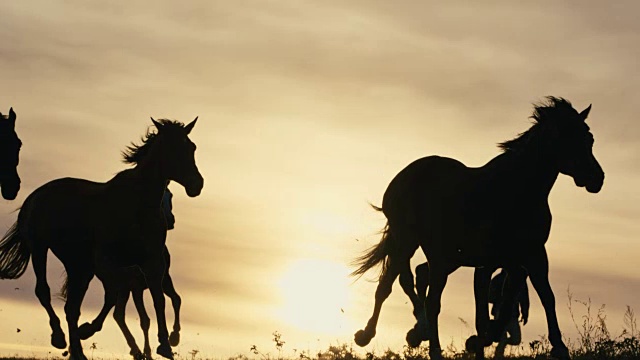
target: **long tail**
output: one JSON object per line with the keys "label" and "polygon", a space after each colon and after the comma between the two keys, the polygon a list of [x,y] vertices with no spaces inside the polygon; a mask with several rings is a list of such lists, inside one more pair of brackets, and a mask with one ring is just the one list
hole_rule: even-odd
{"label": "long tail", "polygon": [[25,238],[22,235],[19,230],[16,221],[0,241],[0,279],[17,279],[24,273],[28,265],[31,253]]}
{"label": "long tail", "polygon": [[[359,267],[351,273],[351,276],[359,277],[365,274],[369,270],[381,264],[380,277],[386,272],[388,265],[388,255],[390,254],[391,246],[391,242],[393,238],[388,221],[387,223],[381,232],[382,234],[382,238],[380,242],[367,250],[360,256],[355,259],[352,263],[352,265]],[[372,204],[369,204],[377,211],[381,211],[383,209]]]}

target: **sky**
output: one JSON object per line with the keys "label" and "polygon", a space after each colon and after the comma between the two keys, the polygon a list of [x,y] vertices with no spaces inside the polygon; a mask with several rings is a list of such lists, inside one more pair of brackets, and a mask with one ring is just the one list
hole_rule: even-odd
{"label": "sky", "polygon": [[[593,151],[607,174],[603,190],[596,196],[574,186],[572,179],[560,176],[549,198],[555,222],[547,245],[561,331],[572,340],[578,336],[568,310],[568,290],[577,299],[606,305],[609,327],[614,335],[622,331],[625,307],[640,308],[640,223],[640,169],[636,104],[639,94],[640,25],[635,1],[445,2],[389,1],[206,1],[102,2],[33,0],[0,2],[0,112],[13,107],[17,114],[16,129],[23,143],[19,168],[23,186],[16,201],[0,200],[0,231],[4,231],[16,220],[16,210],[33,190],[51,180],[68,176],[104,182],[126,167],[119,154],[131,141],[137,142],[151,124],[149,116],[198,122],[190,137],[197,145],[196,160],[206,184],[200,197],[188,198],[179,184],[172,184],[176,225],[166,239],[172,255],[171,275],[182,298],[182,342],[176,350],[184,356],[193,350],[218,359],[248,352],[253,344],[264,353],[278,353],[271,340],[274,330],[282,334],[285,354],[325,349],[329,344],[352,343],[353,333],[364,327],[373,308],[374,273],[356,281],[348,276],[352,259],[377,241],[386,220],[367,205],[380,204],[387,185],[399,170],[417,158],[434,154],[453,157],[470,166],[481,166],[501,151],[494,145],[529,129],[532,105],[548,95],[566,97],[579,110],[594,104],[588,121],[596,140]],[[49,345],[50,332],[46,315],[35,296],[31,266],[21,279],[0,281],[0,355],[60,353]],[[440,323],[442,344],[459,344],[475,331],[463,322],[474,324],[472,269],[465,268],[451,275],[444,293]],[[397,284],[383,308],[376,337],[364,350],[400,349],[413,322],[408,300]],[[84,343],[86,350],[95,341],[98,355],[119,356],[129,351],[114,321],[109,317],[103,330]],[[542,305],[533,292],[530,322],[522,329],[525,344],[547,333]],[[102,302],[102,287],[95,279],[83,306],[82,322],[93,318]],[[49,254],[49,282],[54,292],[62,282],[60,262]],[[143,341],[132,304],[126,316],[139,344]],[[54,298],[55,311],[64,319],[63,302]],[[573,303],[578,323],[585,308]],[[411,261],[415,266],[425,260],[420,253]],[[152,348],[156,347],[155,325],[151,327]],[[147,294],[148,314],[155,316]]]}

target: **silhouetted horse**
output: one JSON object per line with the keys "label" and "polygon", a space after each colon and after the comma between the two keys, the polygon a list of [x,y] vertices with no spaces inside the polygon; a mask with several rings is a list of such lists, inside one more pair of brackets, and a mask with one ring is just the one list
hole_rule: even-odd
{"label": "silhouetted horse", "polygon": [[[431,156],[416,160],[396,175],[385,192],[381,209],[387,218],[387,224],[381,241],[356,260],[359,267],[353,274],[361,275],[377,265],[383,265],[375,297],[374,312],[366,327],[355,334],[355,343],[364,347],[373,338],[382,304],[391,292],[393,282],[399,274],[411,274],[409,260],[420,246],[429,264],[429,291],[426,299],[427,337],[430,342],[431,358],[442,358],[438,330],[438,316],[441,305],[441,296],[449,274],[462,266],[475,267],[474,288],[476,307],[476,327],[480,344],[487,344],[499,336],[510,314],[502,314],[496,323],[497,329],[488,329],[488,291],[491,273],[498,267],[506,268],[511,279],[508,284],[521,284],[527,271],[540,298],[546,313],[553,356],[569,359],[568,349],[561,338],[555,311],[555,300],[548,278],[548,261],[545,246],[551,228],[551,214],[548,202],[548,196],[559,174],[571,176],[578,187],[586,187],[588,192],[598,193],[603,185],[605,174],[592,153],[593,137],[585,121],[592,106],[579,113],[563,98],[548,97],[546,102],[535,106],[532,127],[515,139],[499,144],[504,152],[482,167],[470,168],[455,159]],[[505,286],[505,308],[512,308],[516,286]],[[476,358],[484,358],[482,346],[476,346]],[[421,311],[414,306],[414,314]]]}
{"label": "silhouetted horse", "polygon": [[[130,354],[136,359],[152,359],[149,337],[150,321],[144,304],[143,293],[148,287],[143,273],[137,268],[132,268],[130,276],[126,288],[122,289],[118,293],[113,315],[116,322],[120,328],[130,348]],[[176,291],[171,277],[169,273],[170,263],[170,255],[167,247],[165,245],[164,256],[166,267],[165,273],[162,281],[164,293],[171,299],[174,312],[174,319],[173,330],[169,337],[169,342],[172,347],[178,346],[180,339],[180,316],[181,298]],[[126,309],[126,305],[131,294],[137,311],[139,315],[140,325],[143,331],[144,339],[144,352],[140,350],[134,338],[125,321]],[[172,212],[172,195],[167,187],[162,200],[162,206],[163,214],[166,220],[168,230],[174,229],[175,218]],[[65,280],[59,296],[63,299],[66,299],[68,282]],[[87,336],[102,328],[102,324],[92,324],[93,332],[82,335]]]}
{"label": "silhouetted horse", "polygon": [[0,185],[3,198],[7,200],[14,200],[19,192],[21,181],[17,171],[17,167],[19,162],[19,153],[22,143],[15,130],[16,115],[13,109],[10,108],[8,117],[0,113]]}
{"label": "silhouetted horse", "polygon": [[[198,196],[203,186],[203,179],[197,168],[194,157],[196,145],[187,138],[196,120],[187,125],[169,120],[154,121],[157,133],[148,132],[141,146],[131,145],[124,154],[126,160],[137,165],[121,172],[104,184],[81,179],[65,178],[52,181],[35,190],[25,201],[18,215],[18,220],[0,242],[0,278],[16,278],[23,274],[31,256],[36,278],[36,295],[48,313],[52,330],[52,345],[61,349],[66,347],[65,337],[58,318],[51,305],[50,290],[46,280],[46,257],[49,248],[61,261],[67,273],[68,283],[65,311],[69,329],[69,350],[71,359],[86,359],[79,340],[87,338],[100,328],[93,325],[101,323],[115,304],[119,291],[129,291],[126,287],[131,277],[132,268],[137,267],[143,272],[153,299],[158,325],[159,354],[168,358],[174,357],[169,343],[165,315],[165,303],[162,280],[166,269],[164,254],[167,225],[160,206],[167,181],[172,180],[182,185],[190,197]],[[94,274],[102,281],[105,293],[103,309],[93,322],[78,328],[81,301]]]}

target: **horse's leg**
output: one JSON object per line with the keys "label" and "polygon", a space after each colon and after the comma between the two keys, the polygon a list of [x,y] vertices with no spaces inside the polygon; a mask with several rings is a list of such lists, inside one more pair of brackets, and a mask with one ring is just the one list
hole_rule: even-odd
{"label": "horse's leg", "polygon": [[425,304],[426,300],[427,292],[429,284],[429,275],[430,277],[429,262],[424,262],[426,263],[421,264],[416,267],[416,291],[423,308],[421,316],[418,320],[418,324],[416,324],[421,330],[421,340],[428,340],[428,323],[427,321]]}
{"label": "horse's leg", "polygon": [[503,359],[506,348],[507,345],[518,346],[521,342],[521,331],[519,323],[517,317],[512,317],[508,323],[506,329],[497,345],[495,352],[494,359]]}
{"label": "horse's leg", "polygon": [[85,323],[80,326],[78,330],[81,339],[86,340],[102,329],[104,323],[109,313],[116,303],[119,289],[121,291],[126,291],[125,289],[121,289],[120,285],[118,284],[118,280],[122,280],[126,281],[129,279],[125,277],[118,279],[113,278],[110,276],[106,277],[101,277],[104,291],[104,301],[103,306],[98,315],[91,323]]}
{"label": "horse's leg", "polygon": [[423,303],[426,299],[427,291],[429,284],[429,262],[424,262],[426,263],[421,264],[416,267],[416,287],[417,295]]}
{"label": "horse's leg", "polygon": [[424,308],[424,297],[421,298],[416,291],[413,274],[410,267],[410,260],[408,257],[405,262],[401,264],[401,268],[399,276],[399,280],[402,288],[405,293],[411,300],[413,307],[413,314],[416,319],[416,323],[412,329],[407,333],[406,340],[410,347],[418,347],[422,341],[427,340],[426,333],[426,316]]}
{"label": "horse's leg", "polygon": [[439,339],[438,326],[438,318],[441,308],[441,301],[442,293],[447,283],[448,275],[451,271],[447,271],[444,264],[440,265],[436,263],[430,262],[430,266],[429,289],[426,300],[426,307],[428,324],[429,350],[430,359],[442,359],[442,352]]}
{"label": "horse's leg", "polygon": [[141,267],[143,272],[152,297],[157,320],[159,345],[156,351],[158,354],[169,359],[173,359],[173,352],[169,343],[165,312],[165,299],[162,285],[162,281],[165,273],[165,265],[164,258],[161,256]]}
{"label": "horse's leg", "polygon": [[92,271],[88,271],[81,268],[67,267],[67,295],[64,308],[69,331],[69,347],[70,359],[76,359],[83,360],[87,359],[83,352],[80,335],[78,329],[78,321],[79,321],[81,305],[91,280],[94,276]]}
{"label": "horse's leg", "polygon": [[506,268],[507,274],[502,296],[502,302],[500,306],[500,311],[497,319],[489,323],[486,335],[489,342],[499,342],[506,329],[507,325],[511,319],[516,305],[518,296],[522,290],[522,286],[526,281],[527,274],[525,270],[520,266]]}
{"label": "horse's leg", "polygon": [[113,316],[116,322],[120,328],[125,338],[130,349],[130,354],[136,359],[144,359],[144,355],[139,348],[125,321],[126,307],[129,297],[131,291],[122,290],[118,294],[114,311]]}
{"label": "horse's leg", "polygon": [[32,263],[36,279],[35,293],[41,304],[45,309],[48,315],[50,326],[52,330],[51,341],[52,346],[59,349],[63,349],[67,347],[65,336],[60,324],[60,320],[56,314],[51,304],[50,288],[47,282],[46,273],[47,254],[48,250],[46,247],[34,246],[32,253]]}
{"label": "horse's leg", "polygon": [[176,291],[169,272],[171,260],[170,254],[167,247],[165,246],[163,254],[166,268],[163,280],[163,292],[171,299],[174,312],[174,321],[173,330],[169,337],[170,345],[174,347],[178,345],[180,341],[180,332],[181,328],[180,323],[180,316],[181,298]]}
{"label": "horse's leg", "polygon": [[399,274],[400,268],[398,261],[395,257],[389,256],[387,260],[388,262],[388,266],[381,275],[379,281],[375,294],[375,304],[373,313],[364,330],[360,330],[355,334],[354,339],[355,343],[360,346],[366,346],[376,334],[376,328],[383,302],[388,298],[392,291],[392,286]]}
{"label": "horse's leg", "polygon": [[145,308],[143,295],[144,290],[144,286],[135,286],[132,290],[132,295],[135,306],[138,313],[140,321],[140,325],[144,335],[144,355],[147,360],[152,358],[149,336],[150,323],[150,319],[147,313]]}
{"label": "horse's leg", "polygon": [[548,274],[549,270],[548,258],[545,249],[542,249],[539,255],[531,258],[530,264],[528,264],[527,268],[531,282],[539,297],[544,308],[547,319],[549,338],[552,347],[551,355],[559,359],[570,359],[568,348],[562,340],[555,309],[555,297],[549,282]]}
{"label": "horse's leg", "polygon": [[486,339],[486,334],[489,323],[489,310],[488,301],[491,276],[495,268],[483,267],[485,268],[476,268],[474,271],[474,290],[475,308],[476,316],[475,323],[477,335],[476,337],[470,337],[467,341],[467,351],[471,352],[475,352],[475,359],[484,359],[484,347],[489,344]]}
{"label": "horse's leg", "polygon": [[163,279],[163,290],[166,295],[171,299],[174,312],[174,319],[173,330],[170,335],[169,338],[170,345],[174,347],[178,345],[180,341],[180,332],[181,328],[180,323],[180,316],[181,298],[175,289],[174,285],[170,276],[168,272],[166,273]]}

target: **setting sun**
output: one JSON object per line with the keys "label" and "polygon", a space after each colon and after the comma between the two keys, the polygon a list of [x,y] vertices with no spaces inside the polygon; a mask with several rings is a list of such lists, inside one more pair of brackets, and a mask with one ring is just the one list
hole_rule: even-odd
{"label": "setting sun", "polygon": [[277,311],[277,316],[283,321],[304,331],[310,331],[329,334],[335,334],[343,331],[348,319],[344,313],[344,308],[348,306],[350,301],[348,285],[349,281],[348,277],[349,269],[342,264],[326,260],[308,258],[299,260],[290,264],[277,283],[282,302]]}

